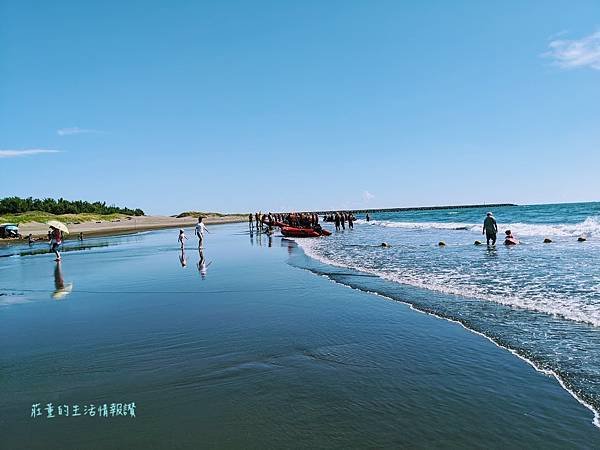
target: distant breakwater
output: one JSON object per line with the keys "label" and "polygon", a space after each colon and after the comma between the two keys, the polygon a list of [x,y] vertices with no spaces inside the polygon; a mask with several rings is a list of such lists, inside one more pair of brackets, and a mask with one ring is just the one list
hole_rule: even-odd
{"label": "distant breakwater", "polygon": [[342,211],[354,213],[383,213],[392,212],[415,211],[440,210],[453,209],[464,209],[485,208],[514,207],[519,205],[507,203],[498,203],[494,204],[482,204],[464,205],[442,206],[407,207],[393,208],[358,209],[320,210],[322,211],[303,211],[303,213],[315,213],[320,215],[327,214],[332,214],[338,211]]}

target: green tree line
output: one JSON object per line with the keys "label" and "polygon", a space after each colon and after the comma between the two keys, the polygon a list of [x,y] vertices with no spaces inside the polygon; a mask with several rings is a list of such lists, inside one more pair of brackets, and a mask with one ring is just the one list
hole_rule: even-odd
{"label": "green tree line", "polygon": [[15,197],[0,198],[0,214],[17,214],[32,211],[40,211],[58,215],[63,214],[78,214],[82,213],[103,214],[112,214],[117,213],[136,216],[141,216],[145,215],[144,211],[140,209],[123,208],[112,205],[108,205],[104,202],[92,202],[78,200],[76,201],[70,201],[60,198],[57,200],[50,198],[40,199]]}

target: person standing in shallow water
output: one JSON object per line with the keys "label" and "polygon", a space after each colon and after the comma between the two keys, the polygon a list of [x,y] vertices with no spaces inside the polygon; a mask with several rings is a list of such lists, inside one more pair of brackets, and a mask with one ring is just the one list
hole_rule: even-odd
{"label": "person standing in shallow water", "polygon": [[55,253],[56,257],[55,261],[60,261],[61,259],[60,253],[59,253],[58,249],[59,247],[62,243],[62,231],[57,228],[51,226],[50,229],[49,235],[51,236],[51,251]]}
{"label": "person standing in shallow water", "polygon": [[498,228],[495,218],[493,216],[492,212],[488,212],[486,217],[484,221],[482,233],[486,235],[487,245],[489,246],[491,241],[493,241],[491,245],[495,245]]}
{"label": "person standing in shallow water", "polygon": [[180,229],[179,232],[178,241],[180,244],[182,252],[183,251],[185,244],[185,240],[187,240],[187,236],[185,236],[184,229]]}
{"label": "person standing in shallow water", "polygon": [[195,228],[195,233],[199,240],[199,248],[203,248],[203,242],[204,232],[209,232],[205,226],[202,221],[202,217],[198,217],[198,223]]}

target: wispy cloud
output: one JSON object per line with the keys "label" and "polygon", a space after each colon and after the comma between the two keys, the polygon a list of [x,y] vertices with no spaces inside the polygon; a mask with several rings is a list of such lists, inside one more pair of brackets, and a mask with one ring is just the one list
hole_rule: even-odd
{"label": "wispy cloud", "polygon": [[59,150],[45,149],[25,149],[21,150],[0,150],[0,158],[9,158],[27,156],[48,153],[56,153],[60,152]]}
{"label": "wispy cloud", "polygon": [[557,65],[563,68],[568,69],[588,67],[596,70],[600,70],[600,30],[580,39],[553,39],[549,42],[548,51],[543,54],[544,57],[552,58]]}
{"label": "wispy cloud", "polygon": [[375,195],[374,195],[368,191],[364,190],[362,194],[362,199],[366,202],[367,202],[375,198]]}
{"label": "wispy cloud", "polygon": [[57,130],[57,134],[60,136],[74,135],[79,134],[100,133],[102,133],[102,131],[93,129],[87,129],[76,127],[68,127],[66,128],[62,128]]}

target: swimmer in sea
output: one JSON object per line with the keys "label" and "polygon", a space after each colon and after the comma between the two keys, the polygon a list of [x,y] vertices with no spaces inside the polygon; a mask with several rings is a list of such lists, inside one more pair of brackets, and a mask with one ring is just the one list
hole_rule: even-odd
{"label": "swimmer in sea", "polygon": [[511,230],[506,230],[505,233],[505,239],[504,244],[507,245],[517,245],[519,242],[516,238],[512,233]]}

